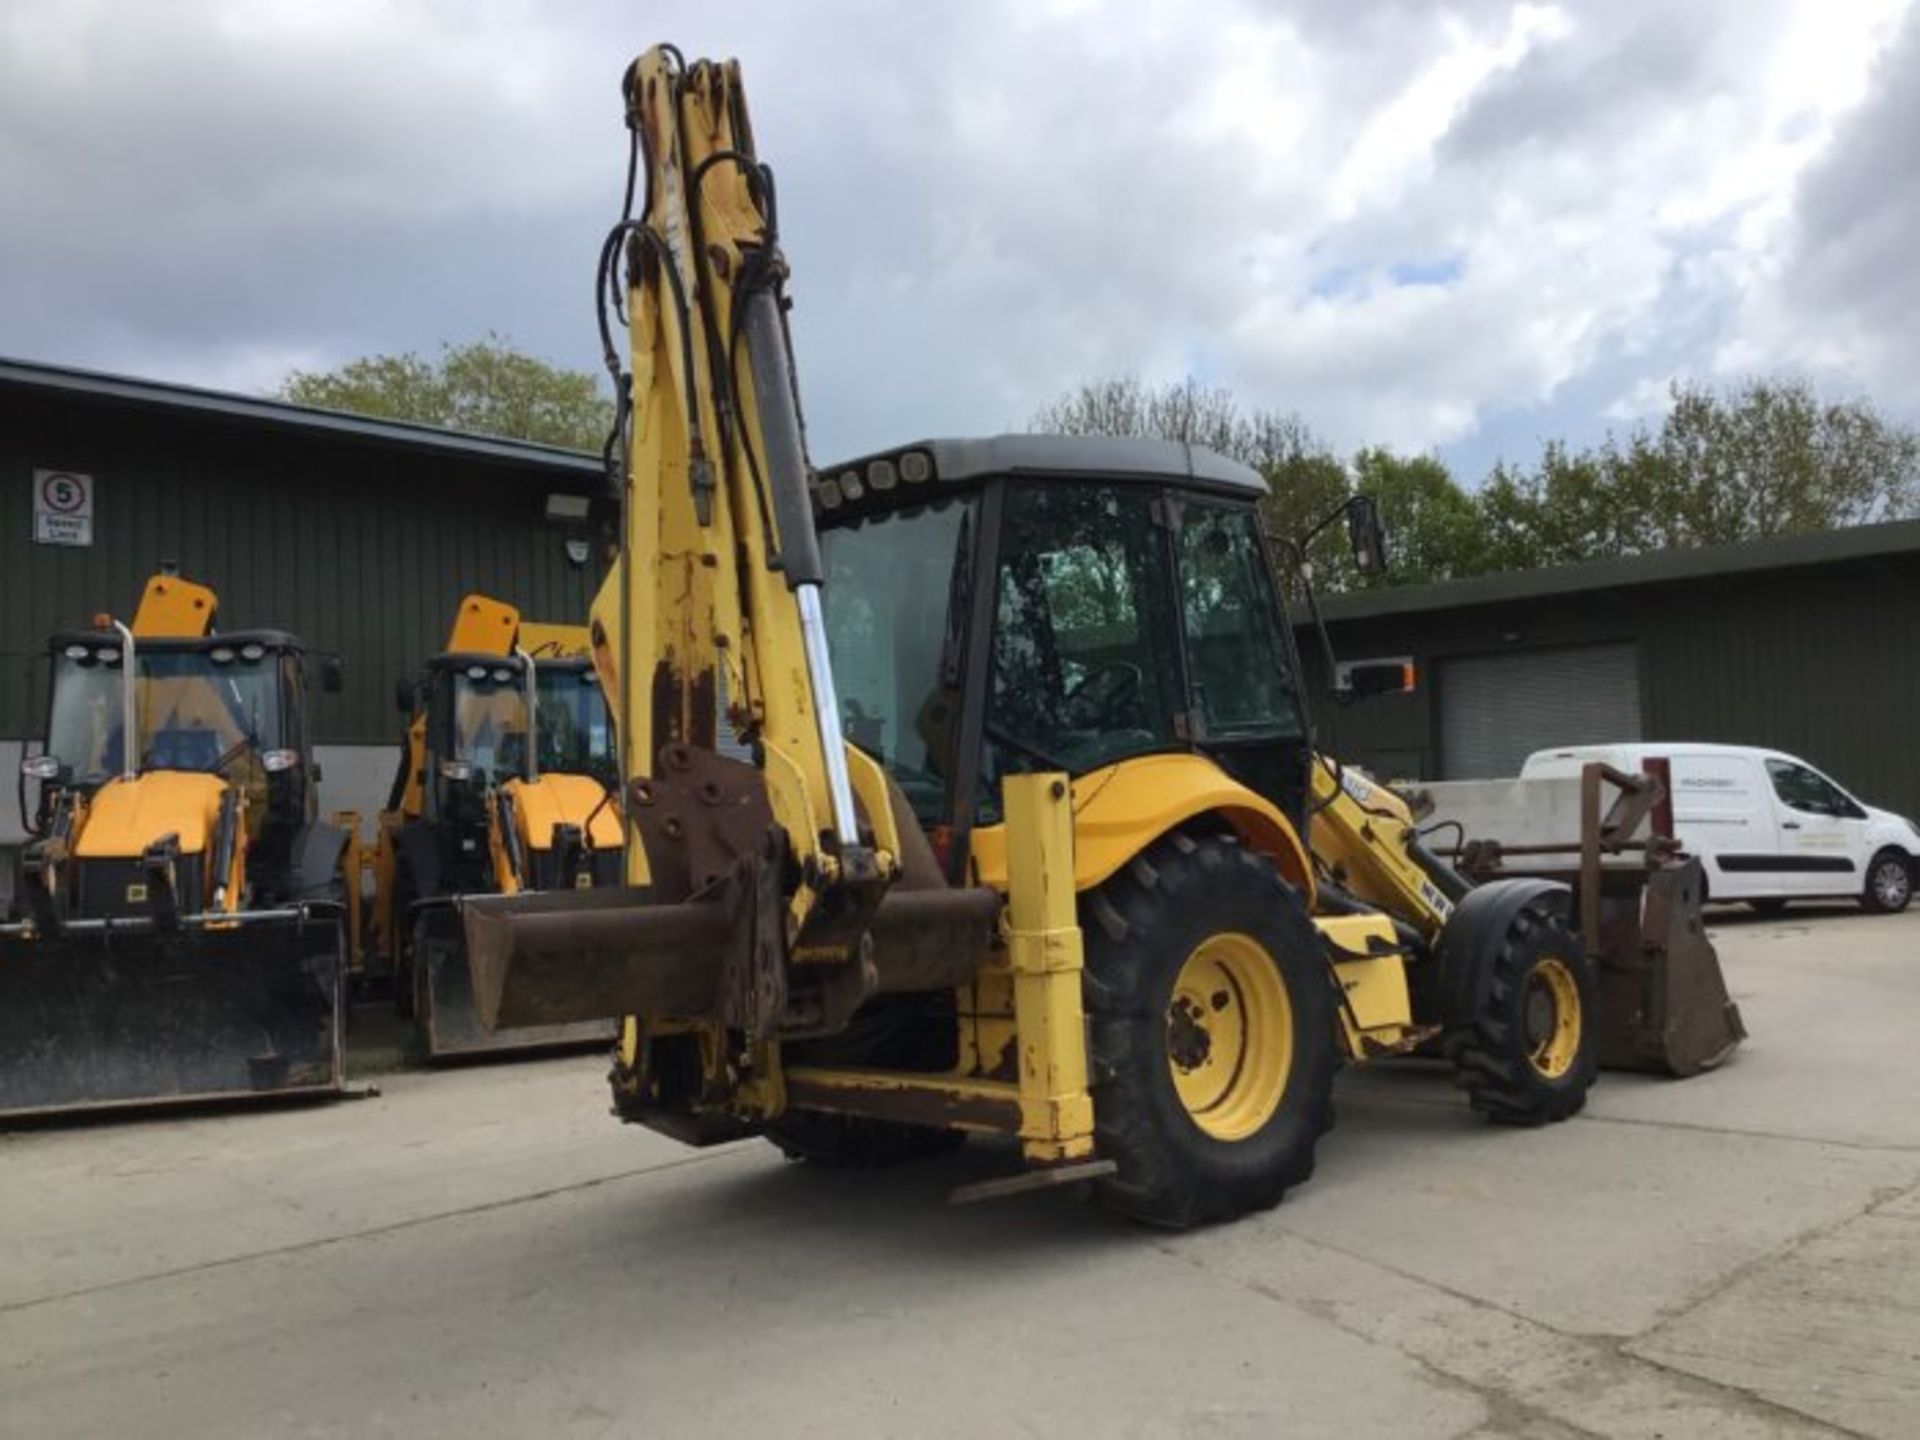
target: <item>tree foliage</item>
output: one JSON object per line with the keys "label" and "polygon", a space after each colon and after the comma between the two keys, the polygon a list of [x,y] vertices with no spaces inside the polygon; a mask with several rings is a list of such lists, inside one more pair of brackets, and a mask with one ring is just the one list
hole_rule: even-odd
{"label": "tree foliage", "polygon": [[[1463,488],[1438,458],[1367,446],[1343,461],[1291,412],[1241,409],[1229,391],[1187,380],[1156,387],[1123,377],[1084,383],[1034,416],[1032,429],[1062,433],[1153,436],[1205,445],[1260,469],[1269,482],[1268,521],[1273,534],[1296,541],[1357,489],[1374,496],[1390,536],[1391,583],[1404,584],[1836,528],[1920,514],[1920,434],[1883,416],[1866,400],[1823,401],[1805,381],[1757,378],[1724,390],[1677,382],[1664,420],[1584,449],[1549,440],[1531,467],[1499,463],[1476,491]],[[1313,551],[1322,588],[1349,589],[1360,581],[1336,536]]]}
{"label": "tree foliage", "polygon": [[1902,517],[1920,510],[1920,435],[1883,417],[1864,399],[1825,403],[1804,381],[1760,378],[1720,391],[1689,382],[1672,386],[1670,410],[1657,429],[1637,428],[1623,439],[1610,435],[1595,448],[1581,452],[1550,442],[1533,470],[1498,466],[1479,496],[1490,534],[1489,562],[1497,568],[1515,568],[1826,530]]}
{"label": "tree foliage", "polygon": [[595,374],[558,367],[517,350],[503,337],[490,333],[482,340],[443,345],[436,361],[411,353],[362,357],[329,371],[291,373],[281,388],[281,397],[299,404],[585,450],[598,450],[612,422],[612,405]]}

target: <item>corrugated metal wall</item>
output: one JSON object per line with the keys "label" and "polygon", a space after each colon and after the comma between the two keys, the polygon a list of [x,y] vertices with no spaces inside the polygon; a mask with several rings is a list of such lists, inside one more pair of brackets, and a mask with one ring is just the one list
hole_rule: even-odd
{"label": "corrugated metal wall", "polygon": [[[393,683],[441,645],[460,595],[478,589],[512,601],[533,618],[584,619],[596,578],[591,567],[574,567],[565,556],[566,533],[543,521],[545,495],[580,481],[542,470],[407,454],[368,443],[224,424],[190,416],[14,393],[0,395],[0,737],[29,737],[43,726],[45,666],[37,662],[50,629],[83,621],[100,609],[129,615],[145,577],[163,557],[219,591],[222,627],[275,626],[298,633],[313,649],[340,652],[348,667],[344,694],[316,696],[316,739],[323,743],[390,743],[398,733]],[[49,547],[31,543],[31,474],[36,468],[72,468],[95,476],[95,544],[89,548]]]}
{"label": "corrugated metal wall", "polygon": [[[1432,779],[1441,776],[1438,662],[1447,657],[1619,641],[1638,643],[1644,738],[1758,744],[1796,753],[1834,776],[1868,802],[1915,817],[1920,807],[1920,551],[1851,561],[1396,616],[1335,621],[1330,628],[1341,659],[1412,654],[1422,669],[1421,693],[1360,703],[1339,714],[1334,727],[1343,753],[1388,775]],[[1317,641],[1304,627],[1298,634],[1319,696]],[[1315,708],[1324,720],[1330,708],[1323,698]]]}

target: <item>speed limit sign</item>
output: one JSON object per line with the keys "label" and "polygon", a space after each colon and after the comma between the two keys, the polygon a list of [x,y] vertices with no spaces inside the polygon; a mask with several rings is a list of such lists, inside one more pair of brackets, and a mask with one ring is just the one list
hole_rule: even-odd
{"label": "speed limit sign", "polygon": [[93,477],[89,474],[64,470],[38,469],[34,471],[34,539],[37,543],[55,545],[90,546],[92,542],[93,502]]}

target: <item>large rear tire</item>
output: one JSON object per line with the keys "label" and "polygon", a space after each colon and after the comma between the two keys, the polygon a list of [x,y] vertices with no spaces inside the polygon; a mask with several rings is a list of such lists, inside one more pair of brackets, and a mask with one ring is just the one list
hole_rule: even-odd
{"label": "large rear tire", "polygon": [[1515,912],[1500,945],[1483,957],[1488,973],[1469,989],[1477,997],[1468,1014],[1453,1017],[1442,1046],[1456,1069],[1456,1082],[1467,1092],[1473,1108],[1497,1123],[1532,1126],[1563,1120],[1580,1111],[1597,1073],[1598,986],[1594,966],[1565,922],[1544,904],[1532,901]]}
{"label": "large rear tire", "polygon": [[1315,1145],[1332,1123],[1331,1086],[1338,1064],[1332,983],[1322,944],[1302,902],[1269,863],[1223,837],[1194,837],[1176,832],[1156,842],[1083,902],[1092,1091],[1098,1154],[1117,1163],[1117,1173],[1095,1186],[1101,1204],[1137,1219],[1172,1228],[1214,1222],[1273,1205],[1313,1173]]}

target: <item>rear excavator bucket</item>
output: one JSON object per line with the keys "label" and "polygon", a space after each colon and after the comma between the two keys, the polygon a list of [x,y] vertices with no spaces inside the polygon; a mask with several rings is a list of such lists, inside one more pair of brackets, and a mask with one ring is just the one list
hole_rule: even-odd
{"label": "rear excavator bucket", "polygon": [[191,916],[166,929],[144,918],[70,923],[57,933],[33,933],[24,925],[0,926],[0,1120],[140,1106],[338,1093],[343,1089],[344,931],[340,906],[316,904],[225,917],[208,925]]}

